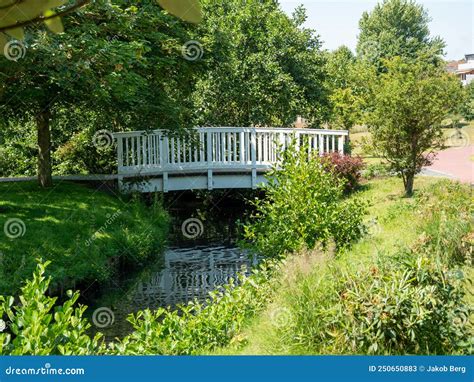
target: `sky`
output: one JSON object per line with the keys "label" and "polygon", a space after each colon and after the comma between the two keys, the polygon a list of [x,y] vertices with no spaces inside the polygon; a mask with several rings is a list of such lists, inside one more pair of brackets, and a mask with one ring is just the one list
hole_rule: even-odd
{"label": "sky", "polygon": [[[301,4],[306,8],[308,17],[305,26],[314,29],[320,35],[324,49],[333,50],[344,44],[355,51],[357,36],[359,32],[358,23],[363,12],[372,10],[378,1],[374,0],[280,0],[281,8],[290,15],[294,8]],[[447,60],[462,59],[466,53],[474,53],[474,0],[416,0],[426,8],[431,18],[430,29],[432,35],[438,35],[444,39],[447,45],[445,49]]]}

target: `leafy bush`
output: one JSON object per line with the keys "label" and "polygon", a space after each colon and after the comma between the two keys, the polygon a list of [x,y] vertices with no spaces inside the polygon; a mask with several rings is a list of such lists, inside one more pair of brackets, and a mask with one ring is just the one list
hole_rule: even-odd
{"label": "leafy bush", "polygon": [[265,199],[254,201],[256,212],[252,217],[250,223],[244,226],[244,235],[254,250],[266,256],[278,256],[288,252],[293,252],[305,248],[312,249],[319,243],[326,245],[333,240],[339,250],[363,235],[364,229],[362,220],[366,211],[366,204],[357,198],[343,199],[344,182],[325,169],[322,159],[316,154],[308,159],[307,150],[297,150],[291,148],[285,152],[281,168],[273,170],[269,176],[269,183],[265,189],[266,195]]}
{"label": "leafy bush", "polygon": [[[424,232],[427,237],[426,243],[429,247],[432,255],[440,258],[442,262],[450,266],[453,266],[461,264],[472,265],[472,228],[474,212],[473,208],[471,191],[462,184],[448,181],[442,181],[435,184],[417,196],[425,218]],[[434,194],[435,198],[429,196]]]}
{"label": "leafy bush", "polygon": [[323,162],[325,166],[339,178],[343,181],[345,191],[348,192],[355,190],[359,184],[361,173],[364,167],[364,164],[362,158],[358,156],[353,157],[348,155],[342,155],[337,152],[330,153],[323,156]]}
{"label": "leafy bush", "polygon": [[354,267],[352,258],[346,259],[347,263],[333,263],[316,270],[310,275],[300,280],[288,294],[287,305],[293,319],[291,325],[279,329],[277,336],[289,345],[313,354],[324,353],[369,354],[449,354],[472,353],[474,341],[472,326],[469,322],[469,316],[474,312],[466,300],[466,288],[472,280],[468,280],[464,263],[470,266],[472,257],[472,219],[468,212],[471,206],[470,189],[459,184],[443,181],[429,187],[424,193],[417,194],[414,213],[425,217],[420,228],[421,235],[410,247],[400,248],[394,253],[379,254],[375,261],[361,267]]}
{"label": "leafy bush", "polygon": [[462,115],[466,120],[470,121],[474,119],[474,82],[469,83],[465,88],[466,94],[466,98],[464,103],[461,108],[462,109],[461,111]]}
{"label": "leafy bush", "polygon": [[[54,152],[53,157],[57,164],[54,169],[59,175],[80,174],[106,174],[115,173],[117,168],[116,157],[116,148],[112,144],[101,147],[93,142],[96,139],[93,134],[104,134],[99,131],[97,133],[94,129],[90,128],[76,133],[65,143]],[[108,136],[104,138],[110,139],[110,143],[112,143],[112,135]],[[105,141],[102,143],[109,143]]]}
{"label": "leafy bush", "polygon": [[104,349],[101,333],[91,338],[85,333],[91,326],[82,316],[86,308],[85,306],[74,307],[79,297],[78,293],[67,292],[69,297],[62,306],[55,306],[57,299],[46,295],[51,279],[44,276],[45,269],[50,262],[40,263],[32,277],[21,290],[19,302],[14,305],[15,299],[11,297],[6,298],[0,295],[0,318],[8,325],[4,332],[0,331],[0,355],[85,355],[101,353]]}
{"label": "leafy bush", "polygon": [[463,301],[465,293],[462,287],[462,272],[459,277],[456,269],[450,271],[428,256],[410,251],[402,251],[385,265],[382,261],[379,267],[374,267],[362,274],[351,275],[346,282],[347,287],[340,291],[341,300],[338,313],[333,324],[349,352],[368,354],[443,354],[461,351],[469,334],[468,321],[470,310]]}

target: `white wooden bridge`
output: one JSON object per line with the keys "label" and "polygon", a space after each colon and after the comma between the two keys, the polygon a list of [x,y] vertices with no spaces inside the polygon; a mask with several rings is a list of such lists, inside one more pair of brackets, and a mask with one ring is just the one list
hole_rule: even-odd
{"label": "white wooden bridge", "polygon": [[298,146],[306,142],[309,151],[316,151],[321,155],[332,152],[344,153],[344,145],[348,132],[344,130],[303,129],[283,128],[260,128],[219,127],[215,128],[197,128],[185,136],[174,137],[161,130],[114,133],[117,143],[119,185],[122,191],[138,191],[145,192],[207,189],[254,188],[265,181],[264,174],[278,163],[279,153],[293,141]]}

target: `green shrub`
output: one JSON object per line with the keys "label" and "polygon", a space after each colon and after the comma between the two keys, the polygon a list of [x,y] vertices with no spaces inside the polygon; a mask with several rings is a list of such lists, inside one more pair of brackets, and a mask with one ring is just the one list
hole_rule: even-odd
{"label": "green shrub", "polygon": [[403,251],[386,264],[381,263],[379,267],[374,267],[362,274],[352,275],[346,281],[347,287],[340,291],[341,300],[339,305],[340,309],[333,324],[339,336],[336,341],[342,341],[347,352],[366,354],[448,354],[462,351],[464,341],[468,339],[469,329],[467,324],[470,311],[464,301],[463,281],[456,268],[450,271],[428,256]]}
{"label": "green shrub", "polygon": [[[101,134],[108,139],[112,140],[111,132],[106,134],[93,128],[89,128],[78,132],[71,136],[69,140],[59,147],[53,154],[53,158],[55,163],[54,172],[60,175],[81,174],[109,174],[116,173],[117,168],[116,149],[115,145],[105,145],[105,147],[99,147],[95,142],[95,134]],[[102,143],[110,143],[106,141]]]}
{"label": "green shrub", "polygon": [[269,176],[269,184],[265,187],[266,197],[262,200],[254,201],[256,212],[252,217],[250,223],[244,226],[244,235],[256,252],[268,256],[278,256],[288,252],[294,252],[306,247],[312,250],[318,243],[327,244],[334,240],[338,249],[345,247],[362,235],[364,231],[362,220],[366,212],[366,204],[357,198],[343,199],[344,182],[325,168],[321,158],[316,154],[308,159],[307,150],[303,148],[298,151],[291,148],[285,152],[281,168],[273,170]]}
{"label": "green shrub", "polygon": [[85,333],[91,326],[82,316],[86,308],[85,306],[75,306],[80,294],[68,292],[68,298],[62,306],[55,306],[57,299],[46,295],[51,279],[44,276],[45,269],[50,262],[43,263],[39,262],[32,278],[22,287],[20,296],[16,304],[14,298],[0,296],[0,318],[6,325],[6,329],[0,332],[0,355],[85,355],[102,353],[104,348],[101,333],[91,338]]}
{"label": "green shrub", "polygon": [[[423,228],[427,238],[427,245],[429,245],[431,253],[441,258],[442,261],[450,266],[462,264],[472,265],[472,247],[466,247],[466,239],[472,231],[474,214],[472,194],[469,188],[459,183],[450,182],[446,180],[437,183],[433,185],[424,192],[417,196],[419,203],[423,208],[422,210],[425,217],[425,224]],[[435,198],[429,196],[434,194]]]}
{"label": "green shrub", "polygon": [[365,169],[362,174],[366,179],[371,179],[379,177],[385,177],[393,175],[388,168],[388,166],[382,163],[374,163],[367,165]]}
{"label": "green shrub", "polygon": [[466,94],[466,99],[465,99],[463,104],[461,107],[461,111],[462,115],[465,119],[469,121],[474,120],[474,82],[469,83],[465,88]]}
{"label": "green shrub", "polygon": [[378,254],[372,265],[354,267],[352,258],[322,267],[298,282],[288,294],[287,304],[294,321],[289,325],[279,329],[277,335],[287,346],[313,354],[455,354],[472,353],[474,341],[473,330],[468,318],[473,312],[466,299],[466,288],[472,280],[467,279],[472,251],[472,216],[469,212],[472,207],[470,193],[468,187],[442,180],[416,196],[414,203],[409,204],[414,213],[424,217],[422,225],[412,227],[421,233],[417,241],[409,247],[397,249],[395,253]]}

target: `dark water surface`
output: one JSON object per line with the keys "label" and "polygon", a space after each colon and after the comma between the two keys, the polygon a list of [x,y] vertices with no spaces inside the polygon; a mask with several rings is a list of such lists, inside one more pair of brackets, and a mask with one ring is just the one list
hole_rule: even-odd
{"label": "dark water surface", "polygon": [[[231,205],[219,204],[212,204],[212,215],[204,215],[196,206],[196,202],[191,209],[185,205],[170,211],[172,218],[172,228],[170,236],[170,246],[152,262],[139,271],[129,275],[125,272],[105,289],[100,291],[100,297],[91,304],[89,314],[94,324],[93,331],[101,330],[108,340],[128,334],[133,329],[126,319],[129,314],[148,308],[154,310],[160,307],[169,307],[173,309],[194,299],[204,302],[210,292],[228,283],[232,279],[236,279],[239,273],[248,273],[257,262],[257,258],[236,246],[235,241],[238,235],[236,222],[245,214],[246,204],[236,203],[234,198]],[[202,230],[196,238],[189,239],[183,224],[191,218],[200,220],[202,224],[197,228]]]}

